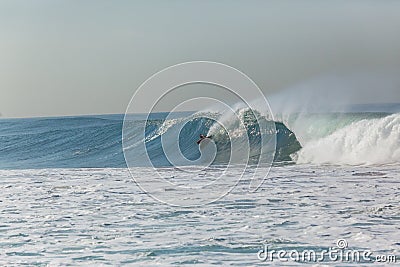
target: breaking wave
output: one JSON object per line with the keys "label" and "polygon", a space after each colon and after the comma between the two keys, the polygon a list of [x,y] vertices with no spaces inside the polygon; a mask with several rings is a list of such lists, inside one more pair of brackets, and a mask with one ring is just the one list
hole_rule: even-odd
{"label": "breaking wave", "polygon": [[394,114],[379,118],[372,118],[356,121],[336,130],[325,136],[307,141],[298,153],[296,158],[298,163],[310,163],[323,164],[327,163],[336,164],[361,165],[366,164],[387,164],[400,162],[400,114]]}
{"label": "breaking wave", "polygon": [[[272,139],[277,152],[272,156],[275,162],[293,163],[336,164],[387,164],[400,162],[400,114],[378,113],[341,113],[276,115],[274,121],[254,111],[244,109],[237,112],[240,120],[225,117],[217,112],[177,113],[170,119],[167,113],[155,113],[150,116],[134,115],[126,123],[130,124],[130,130],[124,138],[128,141],[129,146],[125,147],[125,153],[133,153],[135,167],[145,165],[143,160],[146,155],[138,153],[137,146],[144,143],[147,153],[153,165],[157,167],[173,165],[165,154],[166,147],[162,147],[162,138],[178,135],[179,152],[187,159],[196,162],[203,153],[196,142],[200,133],[211,135],[218,150],[212,164],[226,164],[234,154],[239,160],[244,158],[240,147],[244,146],[241,142],[247,139],[249,148],[249,158],[241,163],[256,164],[265,153],[271,153],[271,149],[263,150],[263,146],[271,146]],[[88,116],[49,118],[17,119],[0,119],[0,168],[15,169],[41,168],[126,167],[122,145],[123,115],[107,115],[103,116]],[[266,122],[268,127],[260,128],[260,121]],[[239,149],[232,145],[236,140],[240,140],[239,145]],[[143,125],[145,130],[144,139],[140,130]]]}

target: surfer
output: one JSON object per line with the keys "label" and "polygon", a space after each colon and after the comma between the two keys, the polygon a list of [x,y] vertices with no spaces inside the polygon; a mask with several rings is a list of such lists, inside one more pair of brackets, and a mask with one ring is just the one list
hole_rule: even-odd
{"label": "surfer", "polygon": [[211,136],[206,136],[202,134],[200,134],[200,138],[197,142],[197,144],[200,144],[202,140],[203,141],[204,139],[211,138],[213,137]]}

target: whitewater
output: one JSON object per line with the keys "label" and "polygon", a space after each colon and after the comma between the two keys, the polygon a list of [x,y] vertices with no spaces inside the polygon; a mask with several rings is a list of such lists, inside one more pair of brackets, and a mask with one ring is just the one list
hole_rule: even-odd
{"label": "whitewater", "polygon": [[[307,143],[299,153],[298,162],[326,163],[347,164],[357,165],[366,164],[387,164],[400,162],[400,114],[396,114],[378,119],[365,119],[351,124],[323,138]],[[328,153],[327,147],[331,148]]]}
{"label": "whitewater", "polygon": [[[400,113],[384,111],[361,111],[312,113],[296,112],[277,114],[273,118],[241,108],[239,113],[244,125],[215,111],[187,112],[175,113],[171,118],[165,113],[155,113],[148,117],[142,114],[133,114],[124,123],[124,115],[104,115],[0,120],[0,213],[0,265],[66,266],[88,265],[171,266],[182,265],[193,266],[266,266],[298,266],[294,260],[260,262],[257,253],[266,245],[275,250],[319,251],[334,247],[338,239],[345,239],[349,248],[373,252],[370,261],[360,261],[364,265],[377,262],[381,255],[393,255],[400,262],[400,205]],[[231,152],[238,155],[228,173],[233,177],[242,177],[233,190],[220,199],[207,205],[191,207],[179,207],[161,203],[141,189],[131,175],[153,182],[156,171],[174,182],[202,183],[218,177],[225,171]],[[200,133],[213,136],[216,154],[208,168],[191,164],[202,159],[202,152],[196,144]],[[163,138],[175,135],[178,131],[179,137],[176,142],[181,154],[172,154],[175,150],[162,146]],[[326,258],[321,262],[302,262],[311,265],[353,266],[358,262],[339,262]],[[258,171],[260,161],[270,162],[272,166],[266,178]],[[184,156],[182,171],[171,163],[169,155]],[[256,191],[249,191],[248,186],[255,179],[264,180]],[[226,190],[223,183],[216,183],[213,190],[218,193]],[[138,150],[144,144],[151,165]],[[140,133],[136,129],[146,128],[144,143]],[[243,140],[247,140],[249,151],[243,151]],[[130,127],[122,139],[124,125]],[[271,144],[277,149],[271,158]],[[261,128],[259,121],[266,123]],[[171,191],[171,196],[179,193]]]}

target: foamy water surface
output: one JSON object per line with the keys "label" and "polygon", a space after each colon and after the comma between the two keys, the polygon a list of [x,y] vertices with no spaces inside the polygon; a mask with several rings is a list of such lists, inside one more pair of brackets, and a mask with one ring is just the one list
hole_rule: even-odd
{"label": "foamy water surface", "polygon": [[[370,249],[375,255],[386,254],[400,255],[400,181],[399,166],[339,167],[330,166],[292,165],[294,166],[273,167],[269,177],[257,192],[249,193],[246,189],[246,180],[252,170],[245,174],[244,179],[232,193],[216,203],[194,208],[178,208],[159,203],[141,191],[131,178],[127,169],[49,169],[27,170],[0,170],[0,188],[2,196],[0,200],[0,265],[7,265],[91,265],[138,265],[142,266],[195,265],[203,266],[221,265],[249,266],[270,264],[283,265],[280,261],[262,262],[257,258],[257,253],[266,243],[272,249],[293,250],[322,249],[334,246],[337,239],[344,238],[352,249]],[[138,168],[133,170],[137,175],[154,175],[151,168]],[[284,265],[299,265],[290,261]],[[207,173],[202,173],[203,178],[207,180]],[[174,169],[165,169],[170,172]]]}

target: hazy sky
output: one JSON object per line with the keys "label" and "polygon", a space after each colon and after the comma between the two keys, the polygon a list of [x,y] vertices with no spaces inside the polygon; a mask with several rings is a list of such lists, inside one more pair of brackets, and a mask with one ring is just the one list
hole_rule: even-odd
{"label": "hazy sky", "polygon": [[[135,89],[151,75],[168,66],[182,62],[196,60],[218,61],[232,66],[246,73],[260,86],[267,96],[279,91],[305,84],[333,74],[341,85],[354,73],[357,78],[350,83],[359,89],[365,84],[369,84],[367,92],[358,94],[361,102],[400,102],[400,1],[353,1],[349,0],[337,1],[238,1],[230,0],[190,1],[152,0],[132,1],[31,1],[1,0],[0,5],[0,111],[4,117],[19,117],[61,115],[123,113]],[[375,85],[359,80],[376,75]],[[379,79],[386,81],[380,87]]]}

